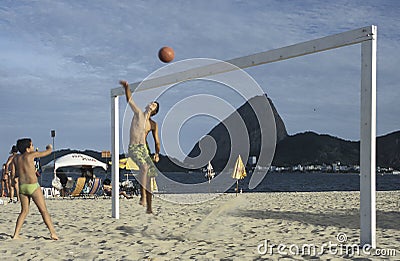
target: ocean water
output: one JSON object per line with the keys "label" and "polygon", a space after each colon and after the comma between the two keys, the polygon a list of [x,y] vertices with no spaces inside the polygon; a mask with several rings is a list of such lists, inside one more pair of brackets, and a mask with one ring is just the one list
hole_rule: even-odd
{"label": "ocean water", "polygon": [[[353,174],[315,173],[268,173],[257,187],[251,190],[248,187],[249,177],[239,181],[238,184],[238,188],[245,192],[312,192],[335,191],[360,191],[360,177],[358,173]],[[203,173],[192,173],[188,174],[176,173],[167,173],[166,176],[180,183],[195,184],[202,182],[206,182],[203,191],[199,188],[192,188],[188,186],[189,191],[182,191],[185,192],[191,192],[190,188],[193,192],[207,192],[207,186],[211,192],[225,192],[220,190],[221,186],[217,186],[213,185],[213,179],[209,185]],[[400,190],[400,175],[377,175],[376,180],[376,190],[381,191]],[[230,186],[227,192],[235,192],[236,187],[236,183]],[[171,190],[166,190],[167,192],[171,192]]]}
{"label": "ocean water", "polygon": [[[312,192],[335,191],[360,191],[360,178],[359,174],[325,173],[268,173],[257,187],[251,190],[248,187],[249,177],[239,181],[237,186],[244,192]],[[160,193],[184,193],[235,192],[236,185],[235,181],[228,178],[228,184],[219,182],[217,178],[208,183],[208,180],[204,177],[204,173],[176,173],[170,172],[157,176],[157,182]],[[376,190],[381,191],[400,190],[400,175],[384,174],[386,175],[377,175],[376,180]],[[53,173],[49,172],[45,172],[38,179],[41,186],[47,187],[51,187],[51,181],[53,178]],[[111,179],[111,172],[95,171],[95,175],[103,180],[107,178]],[[125,179],[133,180],[134,176],[130,175],[127,177],[124,173],[120,173],[120,182],[127,180]],[[80,172],[66,172],[67,176],[71,176],[74,180],[81,175]]]}

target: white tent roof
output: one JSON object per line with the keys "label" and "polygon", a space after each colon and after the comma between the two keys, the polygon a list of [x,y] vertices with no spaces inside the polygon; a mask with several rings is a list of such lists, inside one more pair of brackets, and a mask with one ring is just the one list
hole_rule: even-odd
{"label": "white tent roof", "polygon": [[101,167],[105,170],[107,170],[107,164],[100,161],[90,156],[84,154],[78,153],[71,153],[66,155],[65,155],[56,159],[55,162],[55,170],[62,167],[75,166],[77,167],[82,166],[88,166],[97,167]]}

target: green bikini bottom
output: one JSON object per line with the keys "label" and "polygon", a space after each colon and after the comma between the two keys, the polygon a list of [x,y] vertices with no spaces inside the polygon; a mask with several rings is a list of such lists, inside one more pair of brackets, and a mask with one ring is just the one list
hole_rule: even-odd
{"label": "green bikini bottom", "polygon": [[19,187],[19,193],[24,195],[31,196],[36,190],[36,189],[40,187],[41,186],[37,183],[33,183],[35,184],[20,184]]}

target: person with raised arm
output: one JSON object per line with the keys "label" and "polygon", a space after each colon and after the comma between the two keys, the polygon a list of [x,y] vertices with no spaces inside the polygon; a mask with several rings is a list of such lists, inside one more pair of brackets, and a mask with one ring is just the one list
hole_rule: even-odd
{"label": "person with raised arm", "polygon": [[[120,83],[124,89],[126,98],[127,101],[134,114],[131,122],[128,155],[139,167],[140,176],[139,181],[141,185],[141,195],[140,204],[147,207],[146,213],[150,214],[153,213],[152,208],[152,194],[150,186],[150,178],[157,176],[157,171],[152,160],[158,163],[159,157],[159,151],[158,128],[156,123],[149,118],[159,111],[159,103],[154,101],[149,103],[143,112],[132,99],[132,94],[129,85],[127,81],[120,81]],[[152,130],[156,145],[156,152],[153,157],[153,159],[150,158],[146,140],[147,134]]]}
{"label": "person with raised arm", "polygon": [[17,239],[20,238],[19,234],[25,219],[29,211],[30,202],[31,198],[38,208],[44,222],[49,230],[51,239],[58,240],[50,215],[48,212],[44,198],[37,179],[35,166],[34,163],[34,159],[49,155],[52,151],[52,147],[50,144],[46,146],[46,151],[35,151],[35,149],[30,138],[24,138],[17,141],[17,148],[20,153],[13,158],[11,165],[11,174],[12,178],[18,177],[19,181],[19,190],[21,206],[21,211],[17,219],[13,239]]}

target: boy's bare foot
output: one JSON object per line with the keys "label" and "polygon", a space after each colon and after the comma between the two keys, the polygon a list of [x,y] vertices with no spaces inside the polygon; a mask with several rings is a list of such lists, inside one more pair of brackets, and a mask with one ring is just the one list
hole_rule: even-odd
{"label": "boy's bare foot", "polygon": [[22,238],[18,235],[14,235],[12,238],[13,240],[17,239],[21,239]]}
{"label": "boy's bare foot", "polygon": [[151,210],[147,209],[146,212],[146,214],[153,214],[153,211],[150,209]]}
{"label": "boy's bare foot", "polygon": [[59,239],[57,235],[55,234],[51,234],[51,239],[54,240],[58,240]]}
{"label": "boy's bare foot", "polygon": [[146,205],[146,199],[141,198],[139,201],[139,205],[141,205],[145,207]]}

